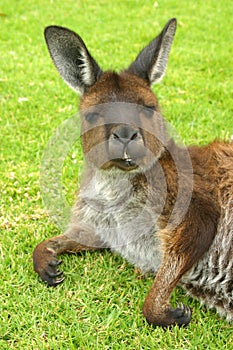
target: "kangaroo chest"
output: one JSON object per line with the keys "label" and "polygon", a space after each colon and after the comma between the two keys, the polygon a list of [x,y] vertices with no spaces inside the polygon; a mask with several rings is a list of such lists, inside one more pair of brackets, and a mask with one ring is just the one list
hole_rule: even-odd
{"label": "kangaroo chest", "polygon": [[129,178],[125,177],[105,178],[98,176],[94,176],[88,184],[80,192],[80,198],[82,202],[81,208],[79,209],[80,219],[93,227],[96,233],[100,238],[104,242],[114,251],[118,252],[130,262],[137,266],[144,272],[157,271],[161,261],[161,257],[159,244],[159,240],[156,234],[158,230],[157,223],[158,214],[151,204],[150,198],[143,187],[137,187],[133,186]]}

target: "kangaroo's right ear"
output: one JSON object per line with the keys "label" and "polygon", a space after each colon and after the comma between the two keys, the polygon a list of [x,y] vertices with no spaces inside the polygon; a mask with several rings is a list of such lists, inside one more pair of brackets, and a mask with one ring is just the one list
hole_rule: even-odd
{"label": "kangaroo's right ear", "polygon": [[49,52],[54,63],[63,80],[72,88],[79,93],[83,94],[87,88],[94,84],[103,72],[88,51],[81,37],[69,29],[58,26],[50,26],[46,28],[44,33]]}

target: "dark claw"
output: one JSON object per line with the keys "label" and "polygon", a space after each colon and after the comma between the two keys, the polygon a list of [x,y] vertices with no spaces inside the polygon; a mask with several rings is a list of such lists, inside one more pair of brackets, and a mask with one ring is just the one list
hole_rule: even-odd
{"label": "dark claw", "polygon": [[47,271],[47,275],[52,278],[55,278],[60,276],[64,273],[61,271],[56,271],[55,273],[53,272]]}
{"label": "dark claw", "polygon": [[49,281],[47,281],[47,285],[50,286],[54,286],[54,287],[63,282],[65,278],[63,275],[60,279],[56,279]]}
{"label": "dark claw", "polygon": [[169,315],[174,321],[174,323],[180,326],[184,326],[188,325],[191,319],[191,315],[192,315],[191,309],[187,306],[183,304],[177,304],[177,308],[175,309],[170,309],[169,311]]}
{"label": "dark claw", "polygon": [[49,261],[45,273],[46,275],[44,279],[48,286],[55,286],[63,282],[65,278],[63,274],[63,272],[56,268],[62,263],[62,260],[52,259],[54,260]]}
{"label": "dark claw", "polygon": [[57,260],[53,260],[47,264],[50,266],[53,267],[59,266],[62,262],[62,260],[59,260],[55,259]]}

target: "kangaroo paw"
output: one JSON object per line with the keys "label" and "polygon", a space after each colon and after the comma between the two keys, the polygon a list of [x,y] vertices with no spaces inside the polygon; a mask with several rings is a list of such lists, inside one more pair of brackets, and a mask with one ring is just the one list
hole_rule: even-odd
{"label": "kangaroo paw", "polygon": [[44,247],[44,246],[39,244],[35,249],[33,255],[34,269],[40,276],[43,281],[49,286],[55,286],[63,282],[65,278],[62,271],[59,270],[59,266],[62,262],[63,261],[56,259],[56,255],[52,249]]}
{"label": "kangaroo paw", "polygon": [[152,324],[154,327],[159,326],[165,327],[177,325],[181,327],[182,326],[187,326],[189,323],[191,319],[191,311],[189,307],[182,304],[178,305],[177,304],[177,308],[167,307],[165,310],[161,311],[161,310],[156,313],[151,312],[144,304],[143,312],[149,324]]}

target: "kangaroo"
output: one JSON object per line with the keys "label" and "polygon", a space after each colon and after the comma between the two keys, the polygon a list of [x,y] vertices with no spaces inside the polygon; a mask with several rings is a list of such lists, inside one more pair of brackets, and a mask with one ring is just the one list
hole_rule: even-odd
{"label": "kangaroo", "polygon": [[163,78],[177,25],[176,18],[171,18],[159,35],[144,48],[129,67],[119,73],[112,71],[103,71],[91,55],[80,36],[68,29],[58,26],[50,26],[45,29],[45,37],[49,52],[54,63],[63,80],[73,89],[81,95],[80,110],[82,129],[82,145],[87,167],[86,174],[73,207],[70,222],[64,234],[50,238],[37,245],[33,253],[34,269],[49,286],[55,286],[64,281],[64,274],[58,269],[61,262],[58,257],[61,253],[109,249],[120,254],[144,273],[153,273],[156,277],[143,305],[143,314],[148,322],[154,326],[188,325],[191,319],[191,311],[189,307],[178,303],[175,308],[170,305],[170,296],[176,285],[181,284],[187,292],[218,312],[230,322],[233,318],[233,143],[216,140],[205,146],[180,146],[170,137],[156,97],[150,87]]}

